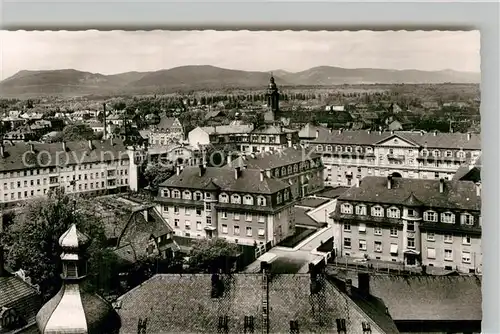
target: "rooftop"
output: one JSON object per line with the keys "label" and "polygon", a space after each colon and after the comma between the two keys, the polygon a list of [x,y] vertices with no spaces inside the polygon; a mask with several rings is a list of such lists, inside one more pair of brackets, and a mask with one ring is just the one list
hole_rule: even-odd
{"label": "rooftop", "polygon": [[444,181],[444,191],[440,193],[440,180],[398,178],[392,178],[392,184],[391,189],[388,189],[388,177],[366,176],[360,183],[359,187],[352,187],[339,197],[339,200],[377,203],[400,205],[405,203],[406,200],[411,199],[419,202],[428,207],[469,210],[474,210],[479,211],[481,208],[481,196],[478,196],[475,183],[468,181]]}
{"label": "rooftop", "polygon": [[308,215],[307,212],[311,210],[309,209],[297,207],[294,207],[295,223],[296,225],[305,226],[309,226],[317,228],[319,228],[326,224],[319,222],[318,222]]}
{"label": "rooftop", "polygon": [[226,168],[230,168],[238,166],[242,166],[246,165],[248,169],[270,169],[310,160],[321,157],[318,153],[313,153],[311,149],[289,147],[282,150],[278,150],[274,152],[263,152],[248,156],[242,156],[235,159],[229,165],[225,165]]}
{"label": "rooftop", "polygon": [[315,196],[328,198],[335,199],[337,198],[346,192],[351,187],[345,187],[339,186],[337,187],[325,187],[323,191],[322,189],[321,191],[314,194]]}
{"label": "rooftop", "polygon": [[218,125],[220,126],[216,126],[200,127],[200,128],[209,134],[229,134],[248,133],[252,132],[253,128],[253,125]]}
{"label": "rooftop", "polygon": [[312,208],[316,208],[320,206],[329,202],[331,201],[327,199],[326,199],[310,197],[304,197],[306,198],[302,198],[296,205],[301,206]]}

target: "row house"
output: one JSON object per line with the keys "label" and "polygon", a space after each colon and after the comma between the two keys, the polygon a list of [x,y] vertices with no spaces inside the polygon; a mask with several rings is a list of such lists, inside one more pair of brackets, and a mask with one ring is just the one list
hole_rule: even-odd
{"label": "row house", "polygon": [[0,145],[0,205],[5,206],[13,205],[18,202],[46,195],[48,191],[57,188],[62,188],[68,193],[78,193],[101,194],[125,191],[129,189],[137,190],[138,182],[138,151],[126,148],[121,141],[95,141],[90,141],[51,143],[20,143],[10,146]]}
{"label": "row house", "polygon": [[149,134],[149,141],[150,145],[155,146],[167,145],[173,143],[178,143],[184,141],[184,130],[182,125],[178,118],[171,117],[163,117],[157,125],[151,127]]}
{"label": "row house", "polygon": [[481,239],[481,184],[469,181],[426,180],[371,176],[365,178],[338,198],[336,211],[332,214],[335,238],[335,249],[338,256],[370,259],[401,263],[407,266],[425,266],[470,273],[480,273],[482,266]]}
{"label": "row house", "polygon": [[294,202],[291,192],[291,185],[282,181],[267,177],[264,171],[236,167],[232,169],[201,166],[177,168],[177,173],[160,185],[157,199],[158,210],[173,229],[176,235],[193,238],[203,238],[222,237],[231,242],[249,245],[270,243],[274,245],[294,233],[294,220],[292,208]]}
{"label": "row house", "polygon": [[450,180],[459,167],[465,163],[473,161],[478,158],[481,152],[481,143],[479,134],[406,132],[378,132],[361,130],[357,131],[331,130],[324,128],[316,127],[314,137],[304,132],[303,143],[314,149],[323,156],[323,161],[326,168],[324,174],[326,185],[333,186],[354,186],[356,179],[361,179],[366,176],[385,176],[392,175],[396,177],[428,179],[438,179],[442,178]]}
{"label": "row house", "polygon": [[290,184],[293,198],[301,198],[324,189],[323,170],[323,166],[320,155],[304,148],[294,145],[294,146],[272,152],[252,153],[249,155],[244,155],[232,161],[229,156],[226,168],[233,168],[237,166],[249,169],[264,170],[267,178],[274,178]]}

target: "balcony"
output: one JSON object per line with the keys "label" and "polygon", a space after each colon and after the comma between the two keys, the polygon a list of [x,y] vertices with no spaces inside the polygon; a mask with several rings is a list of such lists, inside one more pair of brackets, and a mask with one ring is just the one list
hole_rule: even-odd
{"label": "balcony", "polygon": [[388,154],[387,157],[388,161],[389,160],[404,161],[405,159],[405,155]]}

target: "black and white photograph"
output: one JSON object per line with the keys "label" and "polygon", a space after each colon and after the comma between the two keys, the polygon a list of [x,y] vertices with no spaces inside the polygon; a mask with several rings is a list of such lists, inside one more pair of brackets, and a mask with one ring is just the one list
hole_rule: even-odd
{"label": "black and white photograph", "polygon": [[99,31],[1,30],[0,41],[0,334],[290,333],[341,334],[481,334],[483,264],[481,194],[481,63],[480,30],[295,31],[201,30]]}

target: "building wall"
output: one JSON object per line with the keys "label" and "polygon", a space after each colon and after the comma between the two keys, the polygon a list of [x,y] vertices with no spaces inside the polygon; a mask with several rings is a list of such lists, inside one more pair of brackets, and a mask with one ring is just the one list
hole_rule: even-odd
{"label": "building wall", "polygon": [[201,128],[198,127],[189,132],[188,137],[188,141],[190,145],[197,148],[199,144],[200,145],[206,145],[210,144],[209,134]]}
{"label": "building wall", "polygon": [[318,222],[320,222],[329,223],[330,219],[327,217],[329,217],[331,213],[335,211],[336,207],[337,200],[336,199],[332,199],[327,203],[320,206],[312,210],[308,211],[308,215],[312,218]]}

